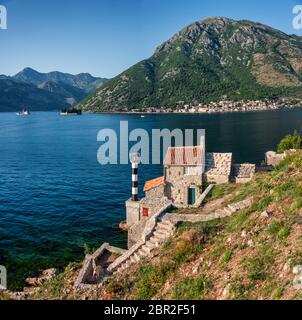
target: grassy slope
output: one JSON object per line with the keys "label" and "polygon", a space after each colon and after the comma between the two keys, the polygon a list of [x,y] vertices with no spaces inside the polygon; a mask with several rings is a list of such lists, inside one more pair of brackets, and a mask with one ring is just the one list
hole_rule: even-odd
{"label": "grassy slope", "polygon": [[[295,222],[302,207],[302,152],[287,158],[277,169],[270,173],[258,174],[253,181],[243,186],[235,193],[233,187],[218,187],[212,196],[214,199],[229,192],[233,194],[232,202],[254,195],[254,203],[251,208],[240,212],[229,218],[208,223],[186,224],[179,226],[176,235],[157,252],[155,257],[133,267],[128,273],[118,277],[109,278],[104,288],[100,288],[84,294],[86,298],[111,299],[149,299],[153,298],[166,299],[302,299],[302,293],[294,290],[292,286],[293,275],[291,271],[293,266],[302,263],[302,226]],[[65,274],[59,276],[61,281],[56,280],[46,285],[34,298],[79,298],[80,296],[72,294],[72,283],[69,269]],[[274,213],[270,218],[262,218],[261,214],[265,209]]]}

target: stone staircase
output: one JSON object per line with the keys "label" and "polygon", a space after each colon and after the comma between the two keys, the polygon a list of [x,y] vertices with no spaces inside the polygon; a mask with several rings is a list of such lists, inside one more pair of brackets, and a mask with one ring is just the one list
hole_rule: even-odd
{"label": "stone staircase", "polygon": [[225,216],[230,216],[235,213],[241,210],[245,209],[251,205],[251,199],[246,199],[242,201],[236,203],[230,204],[222,209],[220,209],[216,210],[215,214],[221,217],[222,216],[227,215]]}
{"label": "stone staircase", "polygon": [[181,222],[204,222],[227,217],[252,205],[252,198],[249,198],[233,204],[230,204],[223,208],[217,210],[210,214],[204,215],[174,214],[166,214],[154,223],[154,227],[145,241],[140,242],[135,245],[108,267],[108,272],[112,274],[121,273],[130,267],[130,266],[139,262],[143,259],[151,256],[153,251],[165,243],[173,234],[177,224]]}
{"label": "stone staircase", "polygon": [[217,219],[221,219],[232,216],[235,213],[250,207],[251,206],[253,202],[253,198],[249,198],[239,202],[227,205],[223,208],[222,209],[218,209],[210,213],[204,214],[171,214],[167,213],[163,219],[165,220],[163,221],[170,221],[173,225],[177,225],[178,223],[185,222],[197,223],[200,222],[206,222],[211,221]]}
{"label": "stone staircase", "polygon": [[172,235],[175,229],[175,225],[169,221],[159,221],[156,225],[154,230],[149,239],[136,250],[118,267],[114,273],[119,273],[130,267],[130,266],[139,262],[143,259],[151,255],[154,250],[159,247],[169,239]]}

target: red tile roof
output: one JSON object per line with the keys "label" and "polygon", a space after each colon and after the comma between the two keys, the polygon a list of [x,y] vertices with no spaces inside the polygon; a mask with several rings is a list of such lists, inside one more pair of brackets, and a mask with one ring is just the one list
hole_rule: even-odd
{"label": "red tile roof", "polygon": [[161,177],[145,182],[144,191],[145,192],[155,188],[164,184],[165,184],[165,180],[163,175],[162,177]]}
{"label": "red tile roof", "polygon": [[167,151],[166,157],[165,157],[164,161],[164,165],[202,165],[202,151],[201,147],[170,147]]}

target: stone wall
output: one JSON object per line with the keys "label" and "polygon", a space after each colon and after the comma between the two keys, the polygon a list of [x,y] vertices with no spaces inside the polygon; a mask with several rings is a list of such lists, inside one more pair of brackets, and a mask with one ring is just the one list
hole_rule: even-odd
{"label": "stone wall", "polygon": [[275,167],[276,166],[285,159],[286,156],[285,153],[281,154],[277,154],[277,153],[273,151],[270,151],[265,154],[265,159],[266,165]]}
{"label": "stone wall", "polygon": [[175,205],[180,207],[184,207],[188,206],[188,188],[192,187],[196,187],[196,199],[201,195],[202,191],[202,175],[193,175],[185,174],[185,166],[166,166],[166,196],[171,200],[172,200]]}
{"label": "stone wall", "polygon": [[[137,222],[128,229],[128,248],[131,248],[140,239],[147,222],[152,217],[158,213],[161,209],[168,206],[171,202],[167,197],[161,197],[157,198],[145,197],[139,202],[140,209],[139,221]],[[144,216],[144,209],[148,209],[148,216]]]}
{"label": "stone wall", "polygon": [[206,168],[204,176],[205,181],[208,183],[221,184],[225,184],[230,182],[231,171],[232,161],[232,153],[207,153],[206,156]]}
{"label": "stone wall", "polygon": [[126,200],[126,214],[127,224],[127,228],[129,228],[134,225],[138,222],[140,221],[140,203],[138,202],[132,201],[130,198],[127,202]]}
{"label": "stone wall", "polygon": [[[85,257],[82,268],[79,273],[78,277],[75,283],[75,288],[78,289],[87,289],[91,287],[95,281],[96,279],[95,278],[96,268],[100,268],[100,270],[102,266],[96,266],[98,261],[99,261],[106,252],[106,251],[115,254],[122,256],[121,255],[125,254],[126,250],[112,246],[111,247],[108,243],[104,243],[99,249],[95,251],[93,255],[87,254]],[[107,274],[104,273],[100,273],[99,275],[99,279],[97,280],[102,280],[100,279]]]}
{"label": "stone wall", "polygon": [[254,164],[233,164],[232,167],[232,181],[236,182],[234,183],[242,184],[250,181],[254,176],[256,172],[256,165]]}
{"label": "stone wall", "polygon": [[207,183],[222,184],[226,184],[230,182],[230,176],[228,175],[217,175],[213,174],[205,173],[204,178],[205,176],[205,180]]}
{"label": "stone wall", "polygon": [[160,198],[165,196],[165,185],[162,185],[152,189],[145,192],[145,197],[148,198]]}
{"label": "stone wall", "polygon": [[142,235],[146,225],[147,221],[147,219],[143,219],[145,220],[139,222],[134,225],[129,229],[128,230],[128,249],[132,248],[134,245],[140,241],[141,241]]}

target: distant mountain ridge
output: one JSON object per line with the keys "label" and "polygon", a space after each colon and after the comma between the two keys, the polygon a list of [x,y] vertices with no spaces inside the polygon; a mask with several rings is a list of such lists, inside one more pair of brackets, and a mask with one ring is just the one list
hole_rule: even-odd
{"label": "distant mountain ridge", "polygon": [[45,82],[49,82],[50,81],[58,83],[63,83],[67,85],[72,86],[84,90],[89,93],[95,89],[99,88],[101,85],[107,81],[107,79],[94,77],[88,73],[82,73],[75,75],[60,72],[56,71],[47,73],[42,73],[30,68],[26,68],[14,76],[13,75],[13,79],[24,82],[39,85]]}
{"label": "distant mountain ridge", "polygon": [[79,102],[94,91],[102,86],[109,79],[94,77],[88,73],[83,73],[75,75],[56,71],[48,73],[42,73],[30,68],[26,68],[13,76],[0,75],[0,111],[16,111],[24,108],[28,108],[33,111],[41,111],[56,110],[70,106]]}
{"label": "distant mountain ridge", "polygon": [[109,111],[124,111],[134,109],[144,109],[148,107],[169,106],[175,106],[179,103],[206,103],[219,100],[226,97],[234,100],[243,99],[255,100],[266,98],[289,97],[302,97],[302,38],[295,35],[290,35],[263,24],[244,20],[238,21],[222,17],[212,17],[189,25],[177,33],[170,39],[159,46],[151,57],[138,63],[116,77],[112,79],[81,103],[81,107],[87,110],[96,112]]}

